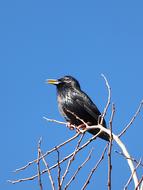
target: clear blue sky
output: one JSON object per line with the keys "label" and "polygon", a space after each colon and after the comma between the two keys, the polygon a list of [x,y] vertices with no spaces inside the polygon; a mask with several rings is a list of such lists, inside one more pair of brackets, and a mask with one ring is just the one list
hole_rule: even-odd
{"label": "clear blue sky", "polygon": [[[107,92],[104,81],[101,76],[103,72],[108,79],[112,90],[112,100],[116,106],[116,112],[113,129],[115,133],[119,133],[129,121],[136,110],[143,96],[143,89],[142,85],[143,79],[143,9],[143,1],[104,1],[44,1],[26,1],[7,0],[0,2],[0,82],[1,89],[0,98],[0,115],[1,133],[0,138],[1,150],[0,173],[0,189],[13,190],[38,189],[37,181],[24,183],[13,185],[6,182],[5,180],[29,176],[35,173],[35,169],[19,174],[12,174],[13,170],[23,165],[37,156],[37,141],[42,135],[43,139],[43,150],[46,150],[56,145],[74,134],[61,126],[48,123],[42,119],[43,116],[63,120],[58,111],[56,100],[56,91],[54,86],[50,86],[44,84],[44,80],[48,78],[56,78],[68,74],[75,76],[80,82],[82,87],[96,103],[100,110],[102,111],[105,105],[107,97]],[[142,112],[133,125],[122,139],[127,146],[131,155],[138,159],[143,155],[142,143],[143,123]],[[130,175],[128,167],[124,159],[113,152],[113,189],[120,190],[125,183]],[[105,168],[107,164],[107,156],[87,189],[105,189],[106,179]],[[96,147],[94,151],[95,161],[99,158],[105,144],[102,140],[98,140],[91,145]],[[83,174],[87,174],[89,164]],[[75,188],[80,189],[81,184]],[[107,116],[108,121],[110,112]]]}

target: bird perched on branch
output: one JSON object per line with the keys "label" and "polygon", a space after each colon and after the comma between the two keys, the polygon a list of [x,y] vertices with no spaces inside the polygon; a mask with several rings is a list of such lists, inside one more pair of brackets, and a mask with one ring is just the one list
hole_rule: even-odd
{"label": "bird perched on branch", "polygon": [[[86,93],[81,90],[79,82],[73,77],[71,76],[63,76],[65,77],[56,80],[54,79],[50,79],[46,82],[50,83],[48,84],[52,84],[56,85],[57,89],[57,95],[59,110],[69,124],[70,125],[75,125],[76,127],[80,126],[85,125],[85,123],[90,126],[99,124],[101,119],[101,114],[97,107],[89,97]],[[109,135],[104,132],[99,133],[99,137],[107,141],[109,141]],[[91,134],[96,135],[99,131],[99,129],[91,129],[87,131],[91,133]],[[104,119],[103,120],[102,124],[106,129],[106,123]]]}

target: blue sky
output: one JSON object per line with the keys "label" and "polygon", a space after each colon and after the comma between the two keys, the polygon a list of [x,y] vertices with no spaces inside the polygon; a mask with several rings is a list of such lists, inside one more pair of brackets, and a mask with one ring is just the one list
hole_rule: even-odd
{"label": "blue sky", "polygon": [[[106,103],[107,97],[107,89],[100,73],[104,73],[110,84],[112,91],[112,100],[116,106],[116,114],[114,120],[114,132],[119,133],[129,121],[133,115],[143,97],[143,90],[142,85],[143,77],[142,73],[143,69],[143,13],[142,9],[143,5],[142,1],[81,1],[26,1],[7,0],[0,2],[0,24],[1,28],[0,33],[0,80],[1,92],[0,105],[1,136],[0,140],[1,148],[0,176],[0,188],[8,190],[38,189],[37,181],[24,183],[13,185],[6,182],[9,179],[14,179],[31,175],[36,171],[31,169],[20,174],[12,174],[13,170],[25,164],[29,161],[37,157],[37,143],[39,138],[43,136],[43,150],[47,150],[63,141],[74,134],[65,128],[56,124],[47,123],[42,117],[45,116],[64,121],[58,112],[56,100],[56,91],[54,86],[49,86],[44,83],[45,79],[50,78],[57,78],[69,74],[75,76],[80,82],[83,90],[87,92],[102,112]],[[142,157],[143,111],[126,134],[122,138],[128,148],[130,153],[138,160]],[[129,170],[124,159],[113,152],[113,189],[122,189],[129,176]],[[105,189],[106,185],[106,175],[104,171],[107,169],[107,156],[87,188]],[[91,145],[95,146],[94,155],[97,161],[105,145],[101,140],[98,140]],[[81,184],[76,184],[76,188],[80,190]],[[89,168],[87,167],[82,174],[85,175]],[[108,122],[110,111],[107,115],[107,122]],[[114,149],[119,149],[115,145]]]}

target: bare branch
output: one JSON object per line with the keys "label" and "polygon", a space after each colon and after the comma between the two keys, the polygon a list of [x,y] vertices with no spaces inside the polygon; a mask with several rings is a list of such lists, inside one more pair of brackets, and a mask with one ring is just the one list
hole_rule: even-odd
{"label": "bare branch", "polygon": [[135,173],[141,162],[141,158],[139,162],[137,165],[134,170],[131,174],[129,179],[126,184],[124,188],[124,190],[128,190],[127,189],[133,177],[134,172]]}
{"label": "bare branch", "polygon": [[[70,111],[70,110],[67,109],[65,110],[71,114],[76,117],[76,119],[80,120],[85,126],[85,127],[89,125],[82,119],[78,117],[75,113]],[[78,126],[73,126],[75,130],[76,128],[76,131],[82,133],[86,131],[80,129],[80,125]]]}
{"label": "bare branch", "polygon": [[38,143],[38,152],[37,165],[38,178],[38,182],[39,184],[40,190],[43,190],[43,187],[41,179],[40,165],[40,160],[39,159],[41,155],[41,147],[40,149],[42,139],[41,137]]}
{"label": "bare branch", "polygon": [[58,157],[57,161],[58,171],[57,180],[58,178],[58,190],[61,190],[61,183],[60,185],[61,177],[61,171],[60,158],[60,153],[58,149],[56,149],[57,153],[57,157]]}
{"label": "bare branch", "polygon": [[118,136],[119,137],[121,137],[133,123],[136,118],[140,112],[143,106],[143,100],[142,100],[137,110],[133,116],[129,123]]}
{"label": "bare branch", "polygon": [[75,146],[75,150],[72,156],[69,160],[65,171],[61,179],[61,183],[60,184],[62,188],[62,185],[66,176],[69,171],[69,169],[71,165],[74,160],[76,155],[78,152],[79,151],[77,151],[83,138],[85,133],[83,133],[80,138],[78,142],[76,148]]}
{"label": "bare branch", "polygon": [[[115,152],[124,157],[127,159],[130,159],[137,164],[140,162],[135,159],[136,158],[131,157],[131,158],[125,156],[123,153],[116,150],[115,151]],[[141,164],[139,165],[143,167],[143,163],[139,163]]]}
{"label": "bare branch", "polygon": [[103,75],[105,74],[101,74],[102,77],[104,78],[106,86],[107,86],[108,92],[108,98],[107,103],[105,107],[102,115],[101,114],[101,119],[100,123],[102,126],[103,120],[106,114],[111,101],[111,89],[107,80],[105,76]]}
{"label": "bare branch", "polygon": [[94,148],[92,148],[88,155],[88,156],[84,162],[80,165],[79,166],[78,168],[73,175],[69,181],[66,185],[64,189],[64,190],[68,190],[67,189],[69,186],[73,181],[76,177],[79,172],[89,160],[90,160],[93,149]]}
{"label": "bare branch", "polygon": [[140,185],[141,185],[141,186],[140,190],[142,190],[143,188],[143,182],[142,184],[143,180],[143,176],[142,175],[141,179],[140,179],[138,184],[136,188],[134,189],[137,190],[138,189]]}
{"label": "bare branch", "polygon": [[[62,143],[58,145],[50,150],[49,150],[44,154],[42,154],[44,155],[40,157],[39,160],[43,159],[42,158],[47,156],[51,153],[55,151],[57,150],[55,149],[58,149],[70,142],[77,138],[80,134],[81,133],[76,133],[75,135]],[[15,170],[14,172],[18,172],[26,169],[27,168],[31,165],[35,163],[37,163],[37,159],[34,160],[29,162],[24,166],[20,168]]]}
{"label": "bare branch", "polygon": [[56,190],[55,185],[53,178],[51,174],[51,170],[50,172],[49,167],[44,157],[43,158],[43,154],[41,150],[41,155],[42,159],[47,171],[49,179],[51,184],[52,190]]}
{"label": "bare branch", "polygon": [[[123,153],[126,157],[131,158],[131,157],[127,150],[125,146],[119,138],[118,136],[112,133],[113,138],[120,147],[122,149]],[[127,159],[127,161],[131,171],[132,174],[133,172],[133,178],[135,186],[135,188],[138,184],[138,180],[137,176],[133,163],[131,159]],[[105,128],[101,125],[97,125],[99,126],[88,126],[87,130],[94,129],[99,129],[104,132],[106,132],[109,136],[110,134],[111,133],[109,129]]]}
{"label": "bare branch", "polygon": [[112,107],[112,111],[109,123],[110,129],[110,140],[108,152],[108,190],[111,190],[111,172],[112,168],[111,159],[112,145],[113,136],[112,135],[112,125],[115,112],[115,106],[113,103]]}
{"label": "bare branch", "polygon": [[[7,181],[11,183],[14,184],[27,181],[33,180],[39,176],[37,174],[31,177],[23,178],[16,180],[9,180]],[[40,173],[43,174],[43,172]],[[45,170],[45,172],[46,172],[46,171]]]}
{"label": "bare branch", "polygon": [[[82,150],[85,147],[95,139],[102,131],[108,133],[106,134],[110,135],[110,130],[105,128],[101,125],[97,125],[95,126],[88,126],[86,130],[95,129],[100,129],[99,133],[98,133],[94,136],[91,138],[85,143],[80,147],[79,147],[78,151]],[[115,136],[112,132],[113,138],[120,147],[122,149],[123,153],[127,158],[131,158],[131,157],[128,152],[125,146],[118,137],[116,134]],[[135,169],[134,171],[134,166],[132,161],[131,159],[127,159],[128,164],[131,170],[131,173],[133,173],[133,178],[135,186],[135,188],[138,184],[138,179],[136,173]],[[32,180],[36,178],[38,176],[36,175],[33,176],[28,178],[26,178],[13,181],[11,181],[11,183],[15,183],[24,181],[28,180]],[[63,160],[59,161],[59,165],[60,164],[71,157],[74,153],[69,154],[67,157],[66,156]],[[56,163],[55,165],[54,165],[49,168],[50,170],[58,166]],[[41,175],[45,173],[46,171],[47,173],[47,170],[43,170],[41,173]],[[53,149],[51,150],[53,151],[57,149],[55,148]],[[36,161],[37,163],[37,158]]]}
{"label": "bare branch", "polygon": [[46,117],[44,117],[42,118],[49,122],[52,122],[64,125],[67,125],[67,122],[62,122],[54,119],[50,119]]}
{"label": "bare branch", "polygon": [[[87,146],[95,139],[96,139],[96,137],[102,132],[99,131],[98,133],[91,138],[85,143],[76,150],[76,151],[80,151]],[[73,156],[74,152],[73,152],[64,158],[59,162],[60,164],[67,160],[68,159]],[[51,170],[57,167],[57,164],[54,165],[49,168]]]}
{"label": "bare branch", "polygon": [[88,176],[88,177],[81,190],[85,190],[85,189],[89,183],[92,176],[101,162],[104,158],[104,155],[108,146],[108,144],[107,144],[103,151],[103,152],[99,160],[95,166],[93,168]]}
{"label": "bare branch", "polygon": [[[29,180],[33,180],[39,176],[37,174],[32,176],[31,177],[19,179],[20,180],[7,180],[10,182],[14,184],[16,183],[23,182]],[[100,131],[95,135],[91,137],[93,138],[91,138],[85,143],[76,150],[79,151],[80,151],[87,146],[89,145],[87,144],[90,144],[95,138],[96,140],[96,138],[101,132]],[[71,157],[73,156],[74,152],[73,152],[67,156],[60,161],[59,162],[60,165],[62,163]],[[50,167],[49,166],[49,170],[51,170],[57,167],[58,166],[57,162],[56,164]],[[42,171],[41,174],[41,175],[47,172],[47,169],[46,169]],[[44,156],[44,155],[40,158],[42,159]],[[56,148],[53,149],[56,150]],[[37,159],[36,160],[37,162]]]}
{"label": "bare branch", "polygon": [[[121,153],[126,159],[131,171],[131,175],[124,189],[127,189],[128,186],[132,179],[133,179],[135,188],[135,190],[143,190],[138,186],[143,186],[143,176],[139,181],[137,177],[136,171],[140,164],[142,166],[141,159],[139,163],[133,159],[128,152],[125,146],[119,137],[121,137],[127,130],[132,124],[141,110],[143,106],[143,100],[140,104],[136,112],[133,117],[129,123],[125,128],[118,136],[112,133],[112,124],[115,111],[115,107],[116,106],[112,105],[112,111],[109,123],[110,128],[109,129],[105,128],[102,126],[104,117],[105,117],[111,101],[111,89],[107,80],[105,76],[102,73],[102,77],[104,78],[108,91],[108,96],[107,103],[101,116],[100,124],[95,126],[88,126],[88,123],[85,123],[83,119],[80,118],[75,114],[68,110],[67,111],[72,114],[86,126],[74,126],[73,124],[73,128],[78,132],[74,136],[62,143],[43,154],[40,147],[41,143],[41,140],[39,141],[38,146],[38,155],[37,159],[27,163],[26,165],[16,170],[16,171],[20,171],[24,170],[30,166],[31,165],[35,163],[37,164],[37,174],[30,177],[25,178],[16,180],[14,181],[8,181],[12,183],[17,183],[30,180],[35,180],[33,179],[38,178],[39,185],[40,189],[41,190],[43,189],[41,180],[41,176],[45,173],[47,173],[49,177],[51,184],[53,190],[55,190],[55,186],[54,181],[51,174],[51,170],[55,168],[59,169],[58,170],[57,178],[58,182],[58,190],[61,190],[64,181],[70,169],[70,167],[75,158],[76,154],[78,153],[92,142],[99,134],[103,132],[108,134],[110,137],[110,143],[106,145],[106,146],[99,160],[96,164],[91,170],[81,190],[85,190],[91,179],[91,178],[104,157],[105,152],[109,144],[108,155],[108,190],[111,190],[111,177],[112,165],[111,161],[112,145],[112,141],[115,140],[116,142],[120,147],[122,151]],[[73,152],[69,154],[60,160],[60,151],[59,149],[73,140],[77,138],[80,134],[81,132],[82,134],[78,141],[76,146]],[[79,172],[91,157],[91,151],[85,161],[80,165],[79,166],[69,181],[65,186],[65,190],[67,189],[74,180]],[[52,166],[48,166],[47,161],[46,163],[45,157],[52,153],[52,152],[57,151],[58,155],[58,159],[56,163]],[[86,131],[90,130],[93,129],[97,129],[100,131],[82,145],[80,145],[83,137]],[[46,120],[50,122],[56,122],[56,123],[68,126],[68,123],[55,120],[56,119],[49,119],[45,117],[42,117]],[[66,168],[62,177],[61,176],[61,165],[64,161],[68,160],[68,163]],[[42,171],[40,171],[40,162],[41,158],[46,167],[47,168]],[[137,167],[134,167],[133,161],[137,163]]]}

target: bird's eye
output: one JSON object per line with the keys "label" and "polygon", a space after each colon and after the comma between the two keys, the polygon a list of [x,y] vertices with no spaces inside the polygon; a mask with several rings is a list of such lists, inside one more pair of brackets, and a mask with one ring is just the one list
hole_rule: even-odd
{"label": "bird's eye", "polygon": [[68,78],[65,78],[64,81],[66,83],[70,83],[72,81]]}
{"label": "bird's eye", "polygon": [[70,80],[66,80],[66,83],[70,83],[71,81]]}

